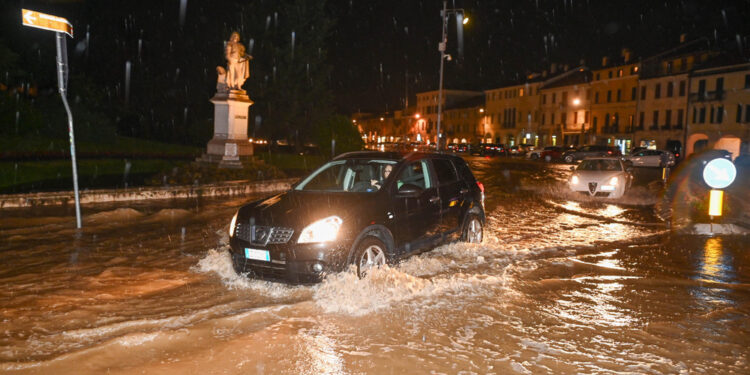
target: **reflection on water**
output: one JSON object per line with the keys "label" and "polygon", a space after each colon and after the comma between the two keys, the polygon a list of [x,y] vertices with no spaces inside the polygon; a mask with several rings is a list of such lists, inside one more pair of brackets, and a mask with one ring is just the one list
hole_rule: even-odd
{"label": "reflection on water", "polygon": [[706,239],[704,247],[704,253],[700,265],[701,277],[703,281],[719,281],[726,282],[729,278],[729,274],[733,273],[731,261],[723,252],[722,237],[714,237]]}

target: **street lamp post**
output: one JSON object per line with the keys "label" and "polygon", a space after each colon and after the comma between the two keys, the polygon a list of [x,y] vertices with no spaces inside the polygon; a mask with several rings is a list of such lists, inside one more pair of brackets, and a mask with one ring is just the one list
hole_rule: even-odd
{"label": "street lamp post", "polygon": [[[441,12],[442,24],[442,28],[441,39],[439,44],[440,58],[440,69],[438,101],[437,124],[437,134],[436,149],[438,152],[441,148],[441,130],[442,110],[444,63],[447,57],[449,60],[451,56],[445,53],[447,44],[447,32],[448,14],[455,14],[463,16],[465,10],[461,9],[447,9],[447,0],[444,0],[443,4],[443,8]],[[468,18],[464,18],[462,22],[463,24],[467,23]]]}

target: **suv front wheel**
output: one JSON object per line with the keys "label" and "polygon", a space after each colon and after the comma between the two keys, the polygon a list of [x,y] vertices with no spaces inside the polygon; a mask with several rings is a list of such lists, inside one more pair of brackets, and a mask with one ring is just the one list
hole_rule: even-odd
{"label": "suv front wheel", "polygon": [[386,246],[382,241],[375,237],[367,237],[359,244],[354,254],[353,261],[357,268],[357,275],[361,278],[365,277],[370,270],[384,266],[387,262]]}

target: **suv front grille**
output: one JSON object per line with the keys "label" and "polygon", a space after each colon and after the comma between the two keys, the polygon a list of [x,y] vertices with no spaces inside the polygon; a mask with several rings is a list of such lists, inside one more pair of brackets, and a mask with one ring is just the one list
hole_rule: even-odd
{"label": "suv front grille", "polygon": [[294,232],[292,228],[262,226],[237,223],[235,233],[236,237],[248,242],[261,245],[272,244],[283,244],[288,242],[291,238]]}

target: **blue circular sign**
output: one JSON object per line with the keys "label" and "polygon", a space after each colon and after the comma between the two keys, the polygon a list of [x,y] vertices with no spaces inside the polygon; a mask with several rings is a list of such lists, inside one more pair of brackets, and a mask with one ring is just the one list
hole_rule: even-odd
{"label": "blue circular sign", "polygon": [[737,172],[735,166],[730,160],[723,158],[718,158],[712,160],[706,164],[703,170],[703,177],[705,182],[711,187],[715,189],[722,189],[732,184],[736,177]]}

